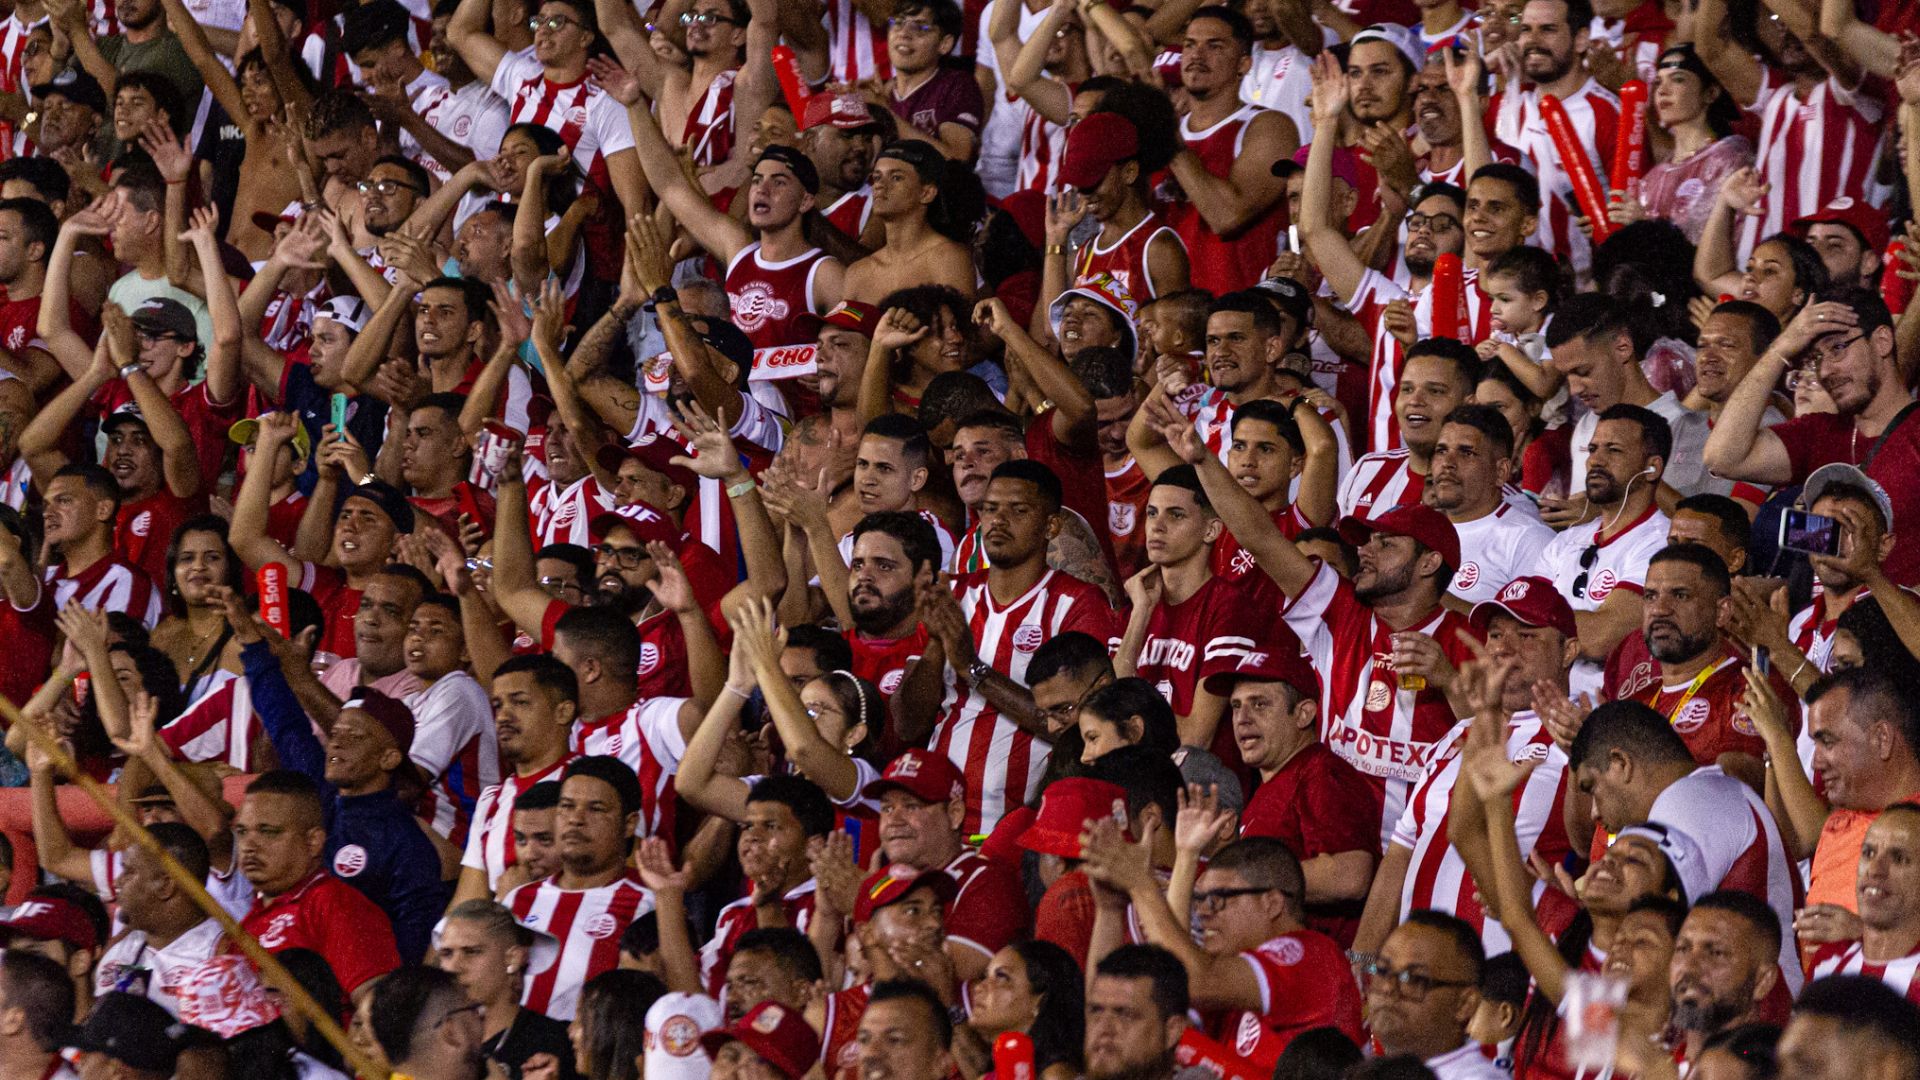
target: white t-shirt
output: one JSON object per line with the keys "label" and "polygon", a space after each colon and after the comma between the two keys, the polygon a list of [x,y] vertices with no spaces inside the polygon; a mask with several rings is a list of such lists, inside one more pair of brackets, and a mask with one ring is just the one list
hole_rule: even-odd
{"label": "white t-shirt", "polygon": [[[1576,612],[1595,611],[1614,590],[1623,588],[1642,592],[1651,557],[1666,546],[1670,519],[1651,504],[1641,518],[1603,542],[1597,539],[1605,518],[1568,528],[1552,539],[1540,554],[1535,572],[1550,579]],[[1597,701],[1604,673],[1600,664],[1584,659],[1576,661],[1570,675],[1570,694],[1576,701],[1582,693],[1592,694]]]}
{"label": "white t-shirt", "polygon": [[118,983],[129,968],[147,968],[151,973],[146,982],[146,997],[177,1017],[178,1001],[175,991],[185,973],[212,957],[218,949],[223,932],[219,923],[209,917],[161,949],[150,947],[145,932],[133,929],[113,943],[101,957],[94,974],[94,992],[97,997],[118,989]]}
{"label": "white t-shirt", "polygon": [[1502,501],[1493,512],[1471,521],[1454,523],[1462,558],[1449,589],[1450,593],[1469,603],[1492,599],[1507,582],[1534,572],[1541,553],[1555,536],[1553,531],[1510,501]]}

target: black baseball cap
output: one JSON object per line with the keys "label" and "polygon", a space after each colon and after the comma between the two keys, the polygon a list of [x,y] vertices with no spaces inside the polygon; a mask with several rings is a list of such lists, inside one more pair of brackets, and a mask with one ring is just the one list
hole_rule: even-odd
{"label": "black baseball cap", "polygon": [[1262,292],[1301,327],[1311,326],[1312,321],[1312,298],[1301,284],[1290,278],[1282,277],[1273,277],[1262,280],[1254,287]]}
{"label": "black baseball cap", "polygon": [[820,183],[817,170],[809,157],[798,149],[783,145],[776,144],[766,147],[759,159],[760,163],[771,159],[787,166],[804,188],[811,194],[818,194]]}
{"label": "black baseball cap", "polygon": [[637,812],[642,806],[642,792],[635,772],[616,757],[605,755],[590,755],[577,758],[568,765],[563,772],[562,781],[575,776],[586,776],[600,780],[613,788],[621,803],[623,816]]}
{"label": "black baseball cap", "polygon": [[411,534],[415,528],[415,517],[412,505],[398,489],[383,481],[374,480],[349,490],[344,498],[361,498],[373,503],[390,519],[398,533]]}
{"label": "black baseball cap", "polygon": [[32,94],[37,101],[52,95],[62,96],[72,103],[84,106],[103,116],[109,112],[104,92],[97,80],[83,71],[68,71],[62,73],[49,82],[32,87]]}
{"label": "black baseball cap", "polygon": [[137,1070],[171,1075],[176,1067],[178,1055],[188,1042],[189,1028],[145,996],[116,991],[101,996],[85,1021],[74,1030],[67,1043],[75,1049],[105,1054]]}
{"label": "black baseball cap", "polygon": [[184,342],[198,341],[198,326],[194,315],[187,307],[178,301],[167,297],[152,297],[130,315],[130,322],[138,329],[157,335],[167,335]]}
{"label": "black baseball cap", "polygon": [[929,143],[917,140],[896,140],[883,147],[876,159],[893,158],[907,163],[919,173],[923,183],[941,185],[946,178],[947,164],[945,157]]}

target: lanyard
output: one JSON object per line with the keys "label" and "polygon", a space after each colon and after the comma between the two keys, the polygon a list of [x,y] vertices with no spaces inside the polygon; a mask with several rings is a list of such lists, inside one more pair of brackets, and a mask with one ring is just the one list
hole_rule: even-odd
{"label": "lanyard", "polygon": [[1670,724],[1676,722],[1680,713],[1710,678],[1730,662],[1730,657],[1706,668],[1696,675],[1682,696],[1669,713],[1668,717]]}

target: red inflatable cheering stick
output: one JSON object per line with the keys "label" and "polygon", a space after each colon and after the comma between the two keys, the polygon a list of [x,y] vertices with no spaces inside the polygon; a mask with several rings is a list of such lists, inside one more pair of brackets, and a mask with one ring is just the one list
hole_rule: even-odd
{"label": "red inflatable cheering stick", "polygon": [[1540,103],[1541,115],[1561,160],[1560,164],[1572,183],[1574,195],[1582,213],[1590,222],[1593,242],[1596,246],[1610,236],[1612,229],[1607,214],[1607,204],[1592,162],[1584,149],[1567,113],[1557,97],[1543,93]]}
{"label": "red inflatable cheering stick", "polygon": [[778,84],[789,108],[798,123],[803,121],[805,104],[809,96],[803,83],[794,51],[786,45],[776,45],[771,54]]}
{"label": "red inflatable cheering stick", "polygon": [[257,576],[259,607],[262,618],[283,637],[291,637],[291,631],[286,580],[287,575],[285,566],[276,562],[270,562],[260,567]]}
{"label": "red inflatable cheering stick", "polygon": [[1446,253],[1437,257],[1432,271],[1431,292],[1431,334],[1435,337],[1445,337],[1465,341],[1467,336],[1467,320],[1464,303],[1463,269],[1460,257],[1456,254]]}
{"label": "red inflatable cheering stick", "polygon": [[1609,187],[1612,192],[1637,197],[1639,183],[1644,175],[1647,164],[1646,141],[1646,107],[1648,99],[1648,86],[1640,80],[1630,80],[1623,85],[1619,93],[1620,105],[1619,120],[1612,164],[1609,174]]}
{"label": "red inflatable cheering stick", "polygon": [[1035,1080],[1035,1053],[1033,1041],[1027,1034],[1016,1031],[1002,1033],[995,1041],[992,1053],[996,1080]]}

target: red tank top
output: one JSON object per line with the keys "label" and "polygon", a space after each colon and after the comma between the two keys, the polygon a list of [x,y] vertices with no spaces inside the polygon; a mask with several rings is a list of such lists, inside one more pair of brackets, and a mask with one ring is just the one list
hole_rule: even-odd
{"label": "red tank top", "polygon": [[756,241],[740,251],[728,265],[725,284],[734,322],[757,349],[804,343],[812,340],[795,329],[798,318],[812,311],[813,278],[827,256],[817,247],[782,263],[767,263],[760,256],[761,245]]}
{"label": "red tank top", "polygon": [[[1192,285],[1219,295],[1250,287],[1260,281],[1277,253],[1277,238],[1285,223],[1285,200],[1281,200],[1230,237],[1222,237],[1207,226],[1193,203],[1184,201],[1171,205],[1168,220],[1186,246],[1190,258]],[[1247,105],[1205,131],[1193,132],[1184,119],[1179,130],[1186,148],[1195,153],[1207,173],[1225,178],[1242,151],[1246,131],[1259,110]]]}
{"label": "red tank top", "polygon": [[1147,272],[1147,247],[1157,237],[1164,234],[1186,246],[1179,233],[1173,230],[1161,214],[1151,211],[1110,247],[1103,250],[1097,236],[1080,250],[1075,271],[1075,286],[1084,285],[1104,272],[1122,284],[1136,301],[1142,303],[1158,297]]}

